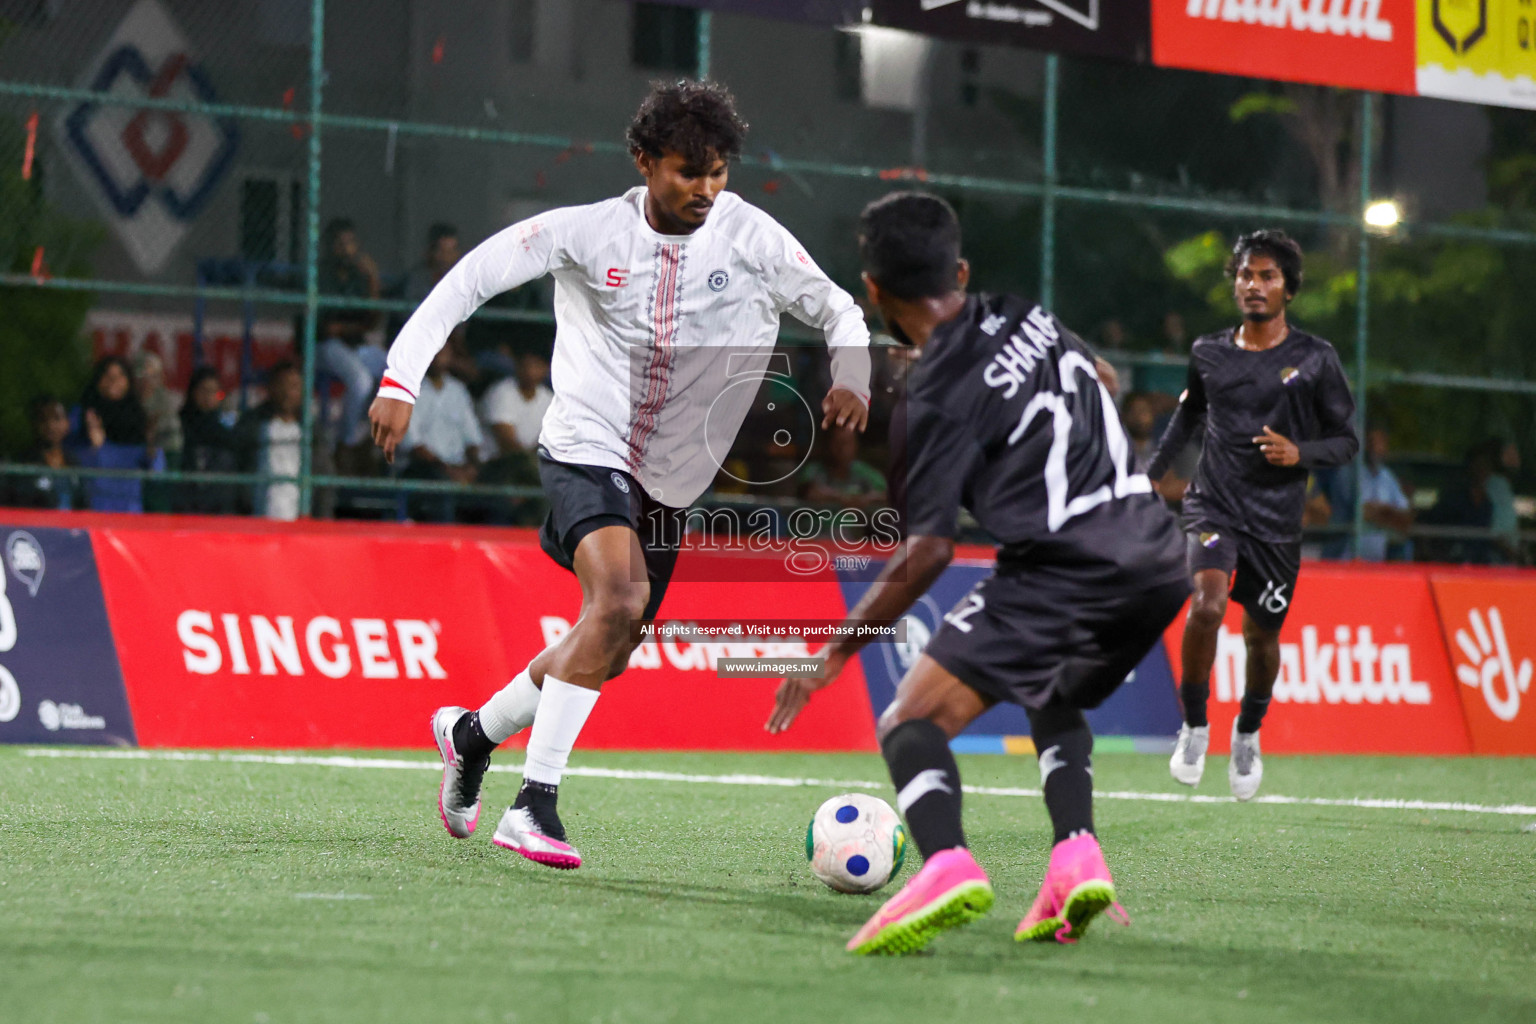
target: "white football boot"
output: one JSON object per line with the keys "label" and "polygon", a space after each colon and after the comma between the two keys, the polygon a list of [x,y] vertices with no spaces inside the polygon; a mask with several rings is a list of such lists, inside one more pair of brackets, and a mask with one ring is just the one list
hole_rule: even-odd
{"label": "white football boot", "polygon": [[1262,779],[1263,769],[1258,732],[1247,734],[1238,732],[1236,724],[1234,720],[1231,743],[1231,753],[1228,772],[1231,793],[1239,801],[1248,801],[1257,793]]}
{"label": "white football boot", "polygon": [[1209,741],[1209,726],[1194,727],[1184,724],[1180,729],[1175,749],[1170,760],[1170,773],[1176,781],[1192,787],[1197,786],[1202,778]]}
{"label": "white football boot", "polygon": [[438,805],[441,819],[448,832],[456,838],[468,838],[475,830],[480,814],[480,792],[483,776],[489,765],[488,756],[477,763],[468,763],[455,749],[452,730],[461,717],[469,712],[463,707],[450,706],[438,709],[431,718],[432,733],[444,765]]}
{"label": "white football boot", "polygon": [[565,833],[551,800],[522,807],[513,806],[508,808],[498,823],[493,839],[495,845],[515,852],[537,863],[559,869],[578,869],[582,862],[579,852],[565,841]]}

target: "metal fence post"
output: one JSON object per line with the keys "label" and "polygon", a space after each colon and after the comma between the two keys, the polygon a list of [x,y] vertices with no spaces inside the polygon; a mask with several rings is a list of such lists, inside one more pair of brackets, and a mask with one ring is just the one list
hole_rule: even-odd
{"label": "metal fence post", "polygon": [[1365,525],[1364,515],[1365,489],[1367,474],[1365,451],[1368,389],[1367,362],[1369,323],[1370,233],[1365,229],[1364,213],[1371,200],[1374,138],[1374,95],[1366,91],[1361,96],[1360,158],[1358,223],[1356,229],[1359,233],[1357,291],[1356,348],[1356,423],[1361,449],[1356,461],[1356,482],[1352,534],[1355,558],[1360,556]]}
{"label": "metal fence post", "polygon": [[697,77],[701,82],[709,77],[711,70],[712,12],[708,10],[699,10],[697,20]]}
{"label": "metal fence post", "polygon": [[301,426],[300,515],[307,518],[311,513],[313,500],[313,442],[315,433],[314,410],[316,347],[318,320],[318,258],[321,179],[321,120],[324,71],[323,48],[324,0],[311,0],[310,102],[305,257],[305,298],[302,346],[302,370],[306,400],[303,405]]}
{"label": "metal fence post", "polygon": [[1059,57],[1054,52],[1045,56],[1044,75],[1042,162],[1043,174],[1040,256],[1041,260],[1039,301],[1044,308],[1051,309],[1054,304],[1054,263],[1056,211],[1058,105]]}

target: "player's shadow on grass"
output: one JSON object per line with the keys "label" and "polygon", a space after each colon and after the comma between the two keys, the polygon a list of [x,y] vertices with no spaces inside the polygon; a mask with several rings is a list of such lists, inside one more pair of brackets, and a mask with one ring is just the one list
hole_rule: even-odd
{"label": "player's shadow on grass", "polygon": [[683,900],[693,903],[738,908],[752,908],[784,914],[821,926],[848,926],[851,931],[864,922],[895,889],[867,898],[849,897],[845,907],[842,900],[827,900],[823,893],[815,890],[770,892],[719,885],[697,885],[672,881],[587,877],[546,871],[518,880],[538,885],[567,889],[574,888],[637,897],[661,903]]}

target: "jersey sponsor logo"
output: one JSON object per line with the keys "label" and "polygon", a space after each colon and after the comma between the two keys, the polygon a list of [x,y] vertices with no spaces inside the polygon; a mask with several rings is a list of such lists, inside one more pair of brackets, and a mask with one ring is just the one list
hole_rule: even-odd
{"label": "jersey sponsor logo", "polygon": [[987,365],[982,378],[989,387],[1004,389],[1004,399],[1012,399],[1037,364],[1059,340],[1060,335],[1050,314],[1037,305],[1020,324],[1018,329],[1008,340],[1004,347]]}
{"label": "jersey sponsor logo", "polygon": [[1215,549],[1221,540],[1221,535],[1217,532],[1207,532],[1199,534],[1199,540],[1202,546],[1208,549]]}
{"label": "jersey sponsor logo", "polygon": [[1358,38],[1363,37],[1379,41],[1391,41],[1394,37],[1394,25],[1381,15],[1382,0],[1187,0],[1186,13],[1188,17],[1241,23]]}
{"label": "jersey sponsor logo", "polygon": [[217,618],[209,611],[190,609],[179,614],[176,625],[186,671],[199,675],[213,675],[228,667],[234,675],[275,675],[304,676],[309,668],[330,679],[343,679],[359,671],[364,679],[447,679],[447,674],[438,660],[441,623],[415,619],[352,618],[346,625],[331,616],[315,616],[300,629],[292,616],[220,614]]}
{"label": "jersey sponsor logo", "polygon": [[627,495],[630,491],[628,483],[622,475],[616,471],[611,473],[610,478],[615,487]]}
{"label": "jersey sponsor logo", "polygon": [[622,287],[627,284],[629,278],[630,270],[623,268],[608,268],[606,275],[605,282],[608,287],[615,288]]}
{"label": "jersey sponsor logo", "polygon": [[796,251],[796,258],[803,264],[808,266],[811,265],[811,261],[807,254],[803,251]]}
{"label": "jersey sponsor logo", "polygon": [[1520,710],[1523,695],[1529,691],[1533,669],[1531,659],[1525,658],[1516,663],[1513,659],[1500,608],[1493,606],[1485,610],[1474,607],[1467,612],[1467,624],[1454,632],[1457,655],[1456,677],[1463,685],[1480,691],[1489,710],[1500,722],[1514,721]]}
{"label": "jersey sponsor logo", "polygon": [[722,269],[713,272],[708,276],[707,281],[708,287],[715,292],[720,292],[724,290],[729,283],[729,275],[726,270]]}
{"label": "jersey sponsor logo", "polygon": [[998,332],[1007,322],[1007,317],[1002,314],[991,314],[983,320],[979,329],[989,336],[995,337]]}
{"label": "jersey sponsor logo", "polygon": [[1295,367],[1285,367],[1280,372],[1280,378],[1283,385],[1289,385],[1300,379],[1300,370]]}
{"label": "jersey sponsor logo", "polygon": [[[1272,693],[1275,702],[1302,704],[1393,704],[1426,705],[1431,704],[1431,684],[1415,678],[1409,643],[1376,643],[1371,626],[1335,626],[1332,643],[1320,643],[1320,631],[1314,624],[1301,627],[1301,643],[1280,642],[1280,671]],[[1240,631],[1230,631],[1224,624],[1218,633],[1213,692],[1215,701],[1231,703],[1239,701],[1245,686],[1247,650]]]}

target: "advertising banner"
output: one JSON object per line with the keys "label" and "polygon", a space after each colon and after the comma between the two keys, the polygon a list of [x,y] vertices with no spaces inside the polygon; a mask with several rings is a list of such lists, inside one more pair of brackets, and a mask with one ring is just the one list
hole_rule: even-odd
{"label": "advertising banner", "polygon": [[1536,108],[1536,7],[1528,0],[1418,0],[1416,86],[1420,95],[1490,104]]}
{"label": "advertising banner", "polygon": [[[1266,753],[1466,754],[1472,751],[1455,684],[1439,634],[1436,610],[1425,571],[1409,566],[1365,569],[1309,562],[1302,567],[1292,606],[1281,633],[1281,667],[1262,734]],[[1242,609],[1232,602],[1220,631],[1209,706],[1212,752],[1226,753],[1245,682],[1246,650],[1242,635]],[[1181,672],[1181,642],[1185,617],[1181,615],[1164,637],[1176,680]]]}
{"label": "advertising banner", "polygon": [[136,741],[89,536],[85,530],[0,525],[0,743],[132,744]]}
{"label": "advertising banner", "polygon": [[1150,40],[1147,0],[1014,0],[1010,2],[981,2],[977,0],[874,0],[869,4],[875,24],[917,32],[937,37],[986,44],[1009,44],[1041,50],[1056,51],[1142,62],[1147,61]]}
{"label": "advertising banner", "polygon": [[1536,694],[1531,691],[1533,664],[1536,660],[1536,581],[1527,576],[1435,573],[1430,578],[1465,717],[1473,753],[1536,755]]}
{"label": "advertising banner", "polygon": [[[420,747],[431,711],[443,705],[477,706],[571,627],[581,605],[577,581],[541,553],[531,531],[373,528],[365,531],[168,529],[146,522],[98,529],[98,554],[140,742],[146,746],[273,747],[381,746]],[[807,654],[807,644],[700,642],[666,638],[641,644],[624,675],[606,686],[581,740],[588,748],[874,750],[873,721],[858,670],[823,692],[784,738],[763,731],[778,680],[718,678],[717,658]],[[679,582],[668,592],[662,618],[674,622],[733,617],[837,620],[845,610],[830,568],[819,579],[749,587],[730,582]]]}
{"label": "advertising banner", "polygon": [[[943,616],[959,604],[967,592],[992,571],[991,558],[960,560],[950,566],[905,617],[905,642],[871,644],[860,652],[872,710],[877,717],[893,699],[897,685],[942,622]],[[1142,738],[1171,738],[1177,733],[1181,719],[1166,652],[1160,642],[1123,684],[1104,704],[1086,714],[1096,735]],[[962,739],[996,738],[1000,741],[989,746],[961,743],[964,749],[1014,750],[1020,745],[1002,740],[1021,739],[1030,735],[1029,719],[1021,707],[1000,703],[979,716],[964,732]],[[850,608],[861,598],[880,567],[873,565],[867,573],[844,578],[844,596]]]}
{"label": "advertising banner", "polygon": [[1153,61],[1156,65],[1261,78],[1408,94],[1415,92],[1415,0],[1151,0]]}

